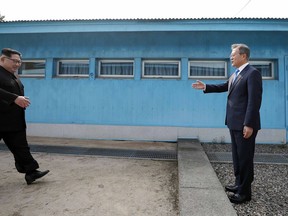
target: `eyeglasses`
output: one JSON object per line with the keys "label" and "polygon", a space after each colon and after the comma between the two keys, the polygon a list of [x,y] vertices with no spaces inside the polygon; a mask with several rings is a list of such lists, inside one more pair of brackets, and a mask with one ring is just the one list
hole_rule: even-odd
{"label": "eyeglasses", "polygon": [[22,61],[17,59],[13,59],[5,56],[5,58],[9,59],[10,60],[15,64],[22,64]]}

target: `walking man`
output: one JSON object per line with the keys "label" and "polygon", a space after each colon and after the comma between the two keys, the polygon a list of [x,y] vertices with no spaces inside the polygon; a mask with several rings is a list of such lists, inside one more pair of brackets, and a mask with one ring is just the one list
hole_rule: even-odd
{"label": "walking man", "polygon": [[30,99],[24,96],[24,87],[20,80],[14,75],[22,64],[21,53],[15,50],[8,48],[4,48],[1,53],[0,60],[0,140],[3,139],[5,143],[14,156],[16,169],[20,173],[25,173],[25,179],[28,185],[47,174],[50,171],[48,170],[42,172],[37,170],[39,167],[38,163],[32,156],[26,138],[26,131],[25,110],[30,104]]}

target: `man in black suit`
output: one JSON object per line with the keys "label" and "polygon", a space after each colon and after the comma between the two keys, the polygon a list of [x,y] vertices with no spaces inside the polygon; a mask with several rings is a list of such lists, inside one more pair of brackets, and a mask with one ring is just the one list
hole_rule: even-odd
{"label": "man in black suit", "polygon": [[14,156],[16,169],[21,173],[25,173],[25,179],[28,185],[47,174],[49,170],[42,172],[37,170],[39,166],[36,160],[32,156],[26,138],[26,131],[25,110],[30,104],[29,98],[24,96],[24,86],[15,74],[21,65],[22,62],[21,57],[21,53],[15,50],[8,48],[4,48],[1,53],[0,60],[0,140],[3,139],[5,143]]}
{"label": "man in black suit", "polygon": [[206,93],[217,92],[228,92],[225,123],[229,129],[232,143],[232,154],[235,180],[235,184],[225,186],[226,191],[233,192],[234,194],[228,197],[232,203],[240,204],[251,200],[251,187],[254,177],[254,164],[253,164],[255,148],[255,140],[259,129],[260,131],[260,110],[262,98],[262,77],[260,72],[255,68],[249,64],[250,50],[248,46],[244,44],[233,44],[231,47],[232,51],[230,57],[233,67],[237,68],[234,74],[230,77],[228,81],[222,84],[214,85],[209,85],[197,80],[197,82],[192,84],[193,88],[202,90]]}

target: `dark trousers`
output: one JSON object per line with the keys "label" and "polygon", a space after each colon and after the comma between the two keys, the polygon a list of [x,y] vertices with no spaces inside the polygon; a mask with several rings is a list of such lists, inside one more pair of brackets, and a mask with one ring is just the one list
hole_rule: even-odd
{"label": "dark trousers", "polygon": [[258,132],[259,131],[253,131],[253,133],[251,137],[247,139],[243,138],[243,131],[234,130],[230,130],[231,139],[232,143],[232,155],[234,171],[235,179],[235,183],[238,187],[238,193],[242,195],[252,196],[251,195],[251,185],[254,179],[254,164],[255,142],[256,136]]}
{"label": "dark trousers", "polygon": [[3,139],[5,143],[14,156],[15,162],[15,166],[18,172],[23,173],[28,173],[33,171],[39,168],[39,166],[37,162],[32,156],[30,152],[30,149],[27,142],[26,136],[26,132],[24,129],[23,131],[9,132],[0,132],[0,140]]}

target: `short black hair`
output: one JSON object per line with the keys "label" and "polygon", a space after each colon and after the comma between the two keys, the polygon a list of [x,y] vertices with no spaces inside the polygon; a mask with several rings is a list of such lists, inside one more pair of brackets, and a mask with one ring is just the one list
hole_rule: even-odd
{"label": "short black hair", "polygon": [[16,54],[20,56],[21,58],[22,55],[19,51],[11,49],[12,48],[3,48],[1,52],[3,56],[4,55],[8,57],[11,57],[12,54]]}

